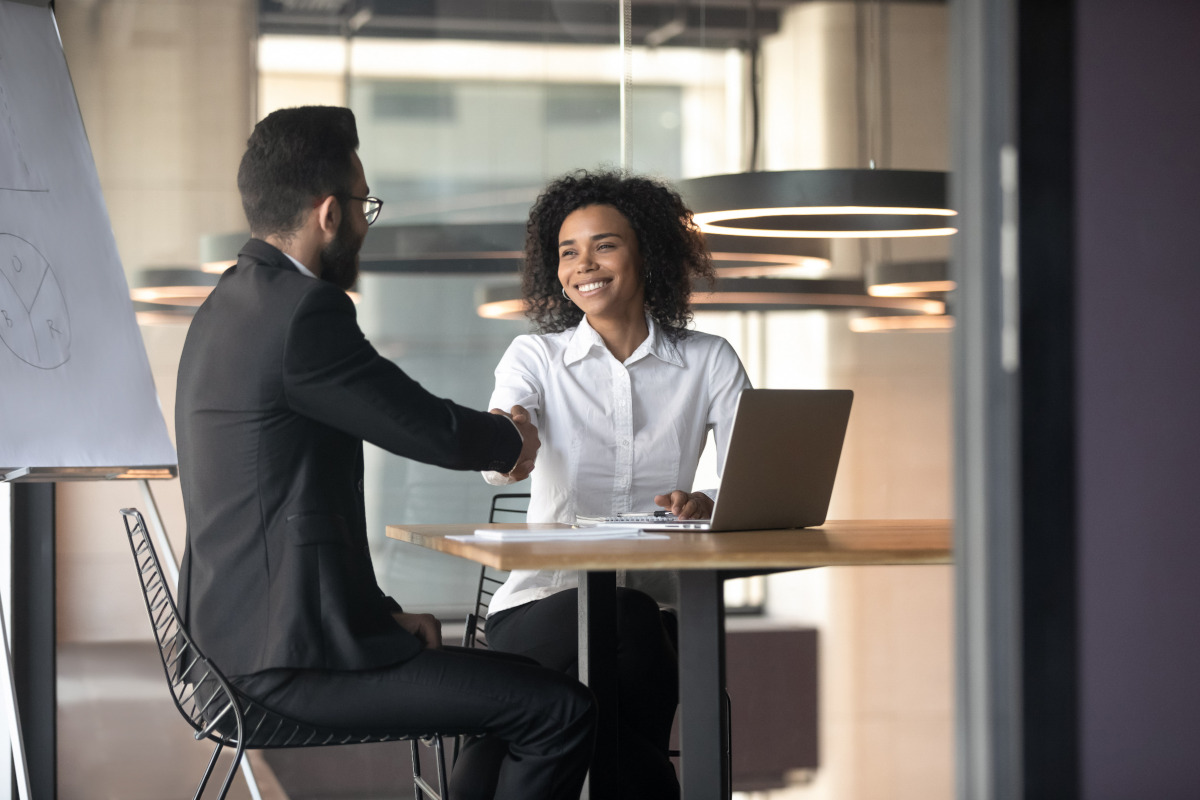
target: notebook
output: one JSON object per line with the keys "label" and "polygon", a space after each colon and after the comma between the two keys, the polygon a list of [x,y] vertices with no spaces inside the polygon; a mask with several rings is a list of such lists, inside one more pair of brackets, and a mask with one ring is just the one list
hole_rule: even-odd
{"label": "notebook", "polygon": [[825,522],[849,417],[854,392],[847,390],[799,390],[747,389],[740,395],[725,461],[720,488],[710,521],[651,522],[640,526],[644,531],[725,531],[817,527]]}

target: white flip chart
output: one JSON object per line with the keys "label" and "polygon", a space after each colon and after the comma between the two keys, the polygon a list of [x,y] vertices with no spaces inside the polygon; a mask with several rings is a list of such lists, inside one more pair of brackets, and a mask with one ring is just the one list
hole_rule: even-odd
{"label": "white flip chart", "polygon": [[17,468],[174,466],[176,460],[157,397],[55,22],[49,8],[0,0],[0,474]]}

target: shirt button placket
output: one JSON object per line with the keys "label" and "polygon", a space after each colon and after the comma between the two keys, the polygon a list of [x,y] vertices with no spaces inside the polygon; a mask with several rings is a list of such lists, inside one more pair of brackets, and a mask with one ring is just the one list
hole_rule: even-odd
{"label": "shirt button placket", "polygon": [[614,359],[613,382],[614,433],[616,438],[616,460],[614,474],[614,512],[619,507],[620,511],[627,512],[632,510],[630,492],[633,467],[633,433],[631,383],[628,370]]}

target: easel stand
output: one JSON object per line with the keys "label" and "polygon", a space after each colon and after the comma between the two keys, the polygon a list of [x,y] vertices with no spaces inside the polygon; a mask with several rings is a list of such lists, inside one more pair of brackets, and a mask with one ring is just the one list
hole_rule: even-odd
{"label": "easel stand", "polygon": [[13,779],[20,800],[29,800],[31,793],[22,731],[17,712],[18,705],[12,672],[12,662],[7,629],[4,620],[5,612],[2,598],[0,598],[0,636],[3,640],[5,667],[0,678],[3,682],[2,693],[7,700],[5,714],[11,745],[14,772]]}

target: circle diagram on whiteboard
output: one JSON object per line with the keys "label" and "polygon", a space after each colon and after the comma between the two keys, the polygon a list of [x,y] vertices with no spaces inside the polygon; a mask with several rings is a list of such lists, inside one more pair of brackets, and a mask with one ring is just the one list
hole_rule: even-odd
{"label": "circle diagram on whiteboard", "polygon": [[14,234],[0,233],[0,341],[21,360],[37,368],[52,369],[61,366],[69,359],[70,337],[69,317],[64,295],[49,262],[30,242]]}

